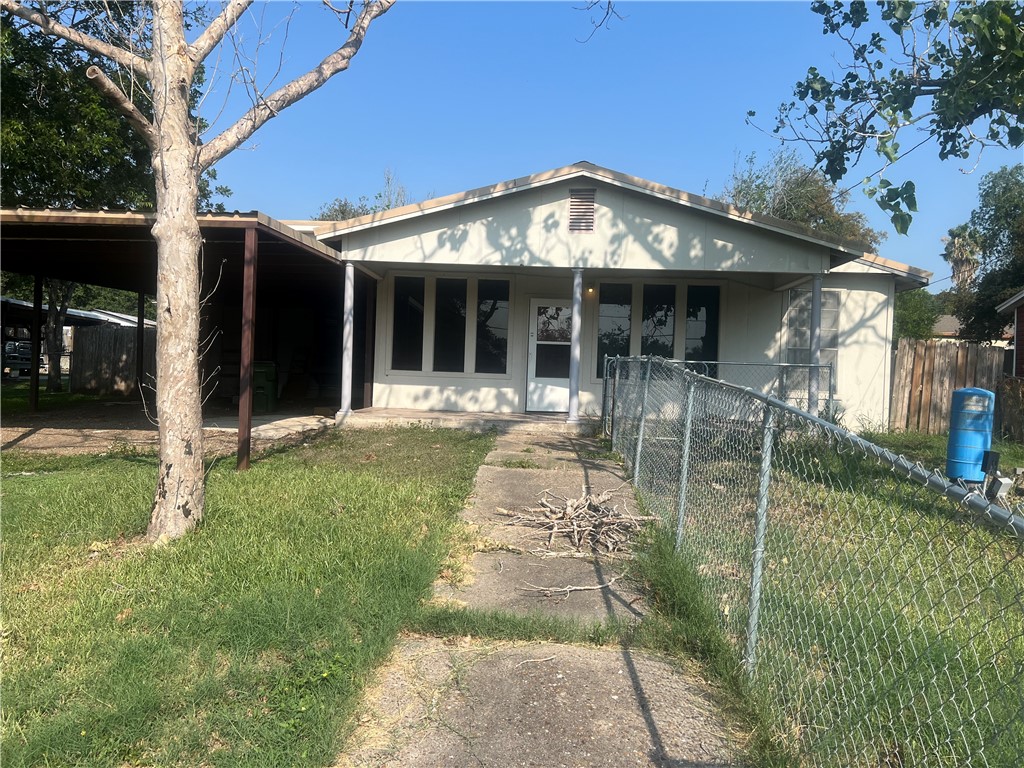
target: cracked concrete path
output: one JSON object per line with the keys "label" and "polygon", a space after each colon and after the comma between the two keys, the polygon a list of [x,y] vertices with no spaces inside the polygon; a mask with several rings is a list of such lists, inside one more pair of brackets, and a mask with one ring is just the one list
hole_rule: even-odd
{"label": "cracked concrete path", "polygon": [[[729,728],[715,702],[715,691],[693,668],[640,651],[618,647],[583,647],[546,643],[502,643],[480,639],[405,636],[368,691],[355,729],[338,768],[457,766],[734,766],[740,736]],[[467,564],[464,583],[435,585],[435,600],[470,609],[571,619],[585,624],[642,621],[646,609],[640,595],[628,581],[628,561],[580,556],[567,540],[548,543],[546,534],[526,526],[509,525],[508,511],[535,506],[544,491],[573,499],[590,492],[615,491],[610,503],[636,514],[637,502],[621,468],[600,441],[564,435],[501,434],[477,475],[472,496],[462,516],[475,532],[477,550]]]}

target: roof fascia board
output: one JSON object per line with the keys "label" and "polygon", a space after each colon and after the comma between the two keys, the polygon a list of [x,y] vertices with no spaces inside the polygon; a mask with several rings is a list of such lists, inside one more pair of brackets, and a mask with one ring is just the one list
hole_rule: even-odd
{"label": "roof fascia board", "polygon": [[1019,305],[1024,303],[1024,289],[1006,301],[996,306],[996,311],[999,313],[1005,312],[1015,308]]}

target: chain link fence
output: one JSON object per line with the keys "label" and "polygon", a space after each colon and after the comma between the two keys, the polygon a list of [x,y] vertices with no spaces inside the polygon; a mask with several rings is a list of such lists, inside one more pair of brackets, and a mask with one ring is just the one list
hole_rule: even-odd
{"label": "chain link fence", "polygon": [[775,737],[809,765],[918,766],[1015,766],[1024,764],[1024,508],[998,507],[983,496],[778,399],[690,372],[682,362],[651,358],[620,358],[610,361],[606,387],[606,428],[632,475],[639,500],[674,532],[678,554],[690,563],[768,713]]}

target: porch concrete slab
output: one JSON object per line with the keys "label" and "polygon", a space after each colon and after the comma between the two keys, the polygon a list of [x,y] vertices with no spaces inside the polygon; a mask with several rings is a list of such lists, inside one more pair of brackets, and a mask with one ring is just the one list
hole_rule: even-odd
{"label": "porch concrete slab", "polygon": [[594,559],[580,559],[565,557],[545,557],[505,551],[475,553],[470,563],[472,580],[460,586],[441,584],[435,586],[435,598],[486,611],[496,610],[518,615],[539,614],[589,623],[597,623],[611,619],[622,621],[641,620],[645,611],[641,595],[630,586],[614,564]]}
{"label": "porch concrete slab", "polygon": [[592,417],[582,417],[578,423],[567,423],[565,414],[488,413],[445,411],[427,411],[411,409],[373,407],[346,414],[338,414],[337,425],[349,428],[373,428],[418,425],[431,428],[448,428],[482,432],[493,431],[500,433],[589,435],[594,434],[597,428],[598,420]]}
{"label": "porch concrete slab", "polygon": [[368,693],[348,748],[335,764],[335,768],[458,766],[529,766],[617,768],[625,766],[695,767],[719,768],[738,764],[734,745],[740,736],[720,716],[715,691],[693,671],[641,652],[620,648],[591,648],[541,643],[517,644],[463,640],[445,640],[412,636],[404,638]]}

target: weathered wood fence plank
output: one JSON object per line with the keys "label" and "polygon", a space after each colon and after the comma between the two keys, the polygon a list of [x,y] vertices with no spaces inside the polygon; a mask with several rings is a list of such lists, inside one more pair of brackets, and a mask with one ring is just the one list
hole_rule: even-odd
{"label": "weathered wood fence plank", "polygon": [[979,387],[997,392],[1003,373],[1004,352],[1003,348],[964,342],[915,341],[903,338],[899,344],[894,365],[890,412],[890,428],[896,430],[919,431],[938,435],[948,430],[952,393],[956,389],[967,387]]}

